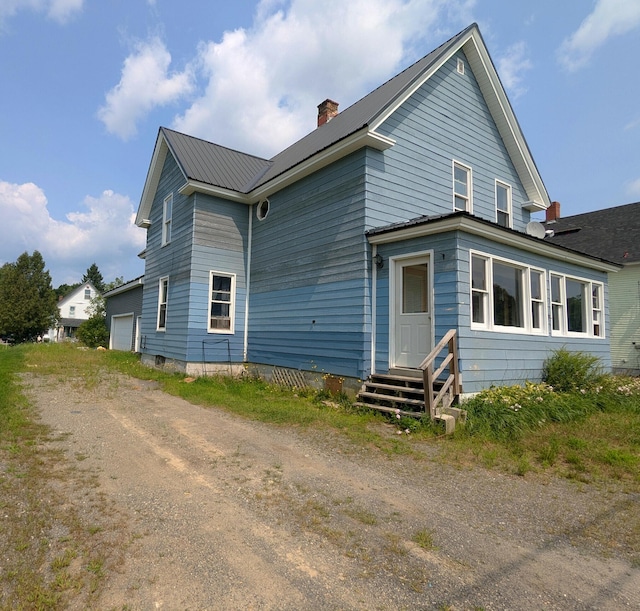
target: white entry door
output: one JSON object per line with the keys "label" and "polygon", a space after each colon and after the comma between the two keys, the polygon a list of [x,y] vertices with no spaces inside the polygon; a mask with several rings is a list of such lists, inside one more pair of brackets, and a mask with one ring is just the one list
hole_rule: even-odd
{"label": "white entry door", "polygon": [[399,260],[395,262],[394,312],[393,329],[395,354],[392,360],[392,365],[399,368],[417,368],[430,352],[432,347],[431,329],[432,325],[431,314],[430,267],[428,255],[417,258]]}

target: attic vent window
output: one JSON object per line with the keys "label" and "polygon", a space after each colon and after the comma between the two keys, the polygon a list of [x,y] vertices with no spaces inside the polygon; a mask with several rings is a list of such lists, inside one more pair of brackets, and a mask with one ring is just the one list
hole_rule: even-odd
{"label": "attic vent window", "polygon": [[464,74],[465,70],[465,65],[463,60],[459,58],[457,60],[457,72],[462,75]]}
{"label": "attic vent window", "polygon": [[265,220],[269,212],[270,207],[270,203],[268,199],[263,199],[265,200],[261,200],[257,206],[256,213],[257,218],[261,221]]}

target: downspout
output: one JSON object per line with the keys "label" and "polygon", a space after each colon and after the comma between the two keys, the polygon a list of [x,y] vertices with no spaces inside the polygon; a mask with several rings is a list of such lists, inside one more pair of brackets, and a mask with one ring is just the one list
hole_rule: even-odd
{"label": "downspout", "polygon": [[248,206],[249,216],[247,248],[247,260],[245,274],[246,295],[245,300],[244,334],[243,353],[243,362],[247,363],[248,353],[248,335],[249,313],[250,282],[251,272],[252,242],[252,235],[253,215],[254,205]]}
{"label": "downspout", "polygon": [[376,364],[375,360],[376,346],[376,341],[377,293],[377,266],[375,263],[375,258],[377,254],[377,246],[375,243],[372,248],[371,266],[372,270],[371,307],[371,375],[376,374]]}

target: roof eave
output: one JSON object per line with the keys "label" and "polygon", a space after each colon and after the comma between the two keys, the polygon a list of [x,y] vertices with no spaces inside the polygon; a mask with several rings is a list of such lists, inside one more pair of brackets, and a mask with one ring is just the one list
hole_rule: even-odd
{"label": "roof eave", "polygon": [[616,272],[622,269],[620,265],[579,253],[552,243],[512,231],[508,231],[488,222],[483,222],[470,216],[455,214],[444,218],[381,232],[367,235],[368,242],[373,245],[381,245],[421,237],[439,234],[450,231],[462,231],[469,234],[480,236],[505,245],[512,246],[531,253],[546,256],[557,260],[568,261],[602,272]]}
{"label": "roof eave", "polygon": [[362,148],[368,147],[381,151],[387,150],[395,144],[395,140],[376,132],[367,126],[363,128],[321,151],[265,183],[252,190],[249,195],[250,203],[254,203],[291,184],[317,171]]}
{"label": "roof eave", "polygon": [[252,203],[248,195],[240,192],[201,182],[190,178],[183,186],[178,189],[179,193],[183,195],[188,196],[196,192],[205,194],[241,203],[248,204]]}

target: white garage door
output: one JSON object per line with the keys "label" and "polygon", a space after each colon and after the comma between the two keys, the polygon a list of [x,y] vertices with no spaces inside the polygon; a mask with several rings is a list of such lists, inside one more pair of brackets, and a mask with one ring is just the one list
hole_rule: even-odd
{"label": "white garage door", "polygon": [[112,317],[111,332],[111,349],[117,350],[130,351],[132,350],[133,324],[134,318],[133,313],[132,315],[116,316]]}

